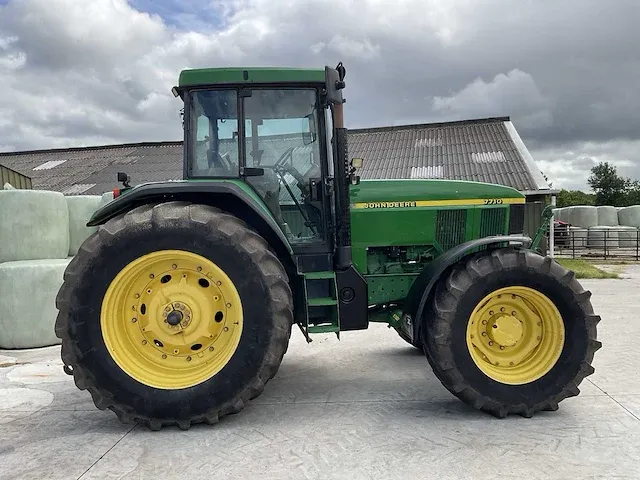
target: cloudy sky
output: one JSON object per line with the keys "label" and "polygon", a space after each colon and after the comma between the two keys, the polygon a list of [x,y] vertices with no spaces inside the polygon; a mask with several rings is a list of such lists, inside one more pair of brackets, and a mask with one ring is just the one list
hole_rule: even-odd
{"label": "cloudy sky", "polygon": [[0,151],[181,139],[179,103],[170,93],[181,69],[189,67],[240,65],[333,66],[342,60],[347,68],[347,127],[358,127],[453,120],[509,115],[538,163],[556,187],[585,188],[590,167],[602,160],[613,162],[624,176],[640,177],[640,0],[629,0],[243,0],[0,0]]}

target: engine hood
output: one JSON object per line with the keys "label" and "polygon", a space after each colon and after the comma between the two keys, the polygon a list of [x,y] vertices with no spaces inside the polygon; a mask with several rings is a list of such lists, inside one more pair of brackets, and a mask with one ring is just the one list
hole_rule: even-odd
{"label": "engine hood", "polygon": [[[425,179],[399,179],[397,180],[363,180],[357,185],[351,185],[350,196],[352,207],[359,208],[368,208],[369,204],[383,204],[376,207],[430,206],[435,205],[473,204],[518,203],[524,203],[524,195],[515,189],[502,185],[465,181]],[[399,202],[404,203],[412,201],[411,205],[395,204]],[[412,205],[414,201],[418,205]]]}

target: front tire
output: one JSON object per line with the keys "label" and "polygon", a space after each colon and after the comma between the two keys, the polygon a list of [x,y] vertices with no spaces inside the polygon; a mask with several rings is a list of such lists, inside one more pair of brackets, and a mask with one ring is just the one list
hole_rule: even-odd
{"label": "front tire", "polygon": [[67,268],[56,302],[59,312],[56,323],[56,334],[62,341],[62,358],[67,372],[71,372],[78,388],[89,391],[97,408],[113,410],[123,423],[142,423],[155,430],[167,425],[177,425],[183,429],[200,422],[212,424],[225,415],[240,412],[248,401],[260,395],[268,381],[275,376],[287,348],[293,322],[292,297],[285,269],[263,239],[240,220],[212,207],[181,202],[141,206],[109,221],[87,240]]}
{"label": "front tire", "polygon": [[596,326],[601,318],[593,313],[589,292],[584,290],[571,272],[548,257],[543,257],[529,250],[505,248],[476,254],[456,265],[437,285],[429,313],[423,320],[422,337],[426,355],[437,377],[446,388],[465,403],[501,418],[513,412],[529,418],[537,411],[556,410],[563,399],[579,394],[579,385],[585,377],[593,373],[592,360],[601,343],[596,339]]}

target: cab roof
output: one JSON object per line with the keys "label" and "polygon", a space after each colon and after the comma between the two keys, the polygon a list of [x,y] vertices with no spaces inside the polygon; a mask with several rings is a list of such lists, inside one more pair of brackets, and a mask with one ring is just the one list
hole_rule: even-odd
{"label": "cab roof", "polygon": [[181,71],[179,78],[179,87],[184,87],[202,85],[221,84],[282,83],[323,83],[325,79],[325,69],[311,69],[287,67],[223,67],[218,68],[188,69]]}

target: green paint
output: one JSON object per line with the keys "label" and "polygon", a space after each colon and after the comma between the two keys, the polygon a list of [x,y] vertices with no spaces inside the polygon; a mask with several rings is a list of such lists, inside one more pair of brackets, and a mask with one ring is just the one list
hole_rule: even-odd
{"label": "green paint", "polygon": [[[514,189],[500,185],[461,181],[427,180],[365,180],[351,188],[351,203],[356,206],[360,203],[393,202],[425,202],[438,201],[444,203],[436,205],[381,208],[353,208],[351,212],[352,240],[352,258],[357,269],[362,273],[381,273],[377,270],[384,266],[383,273],[410,273],[407,263],[399,272],[390,270],[386,251],[381,247],[421,247],[434,257],[454,245],[444,243],[458,237],[456,244],[481,237],[481,217],[483,209],[504,209],[505,220],[491,225],[490,234],[504,234],[508,232],[509,205],[484,205],[484,199],[523,199],[523,195]],[[471,198],[478,204],[466,205],[459,203]],[[439,211],[443,218],[438,223]],[[459,230],[461,237],[454,235]],[[452,212],[459,211],[459,215]]]}
{"label": "green paint", "polygon": [[237,186],[245,192],[271,219],[275,220],[271,212],[263,200],[253,188],[246,182],[240,179],[226,178],[222,179],[210,178],[204,178],[200,179],[196,178],[197,179],[180,180],[184,182],[197,183],[197,182],[208,183],[214,182],[219,183],[231,183]]}
{"label": "green paint", "polygon": [[501,185],[464,181],[422,179],[418,180],[362,180],[359,185],[355,185],[350,188],[351,203],[365,202],[398,201],[436,200],[479,198],[524,198],[523,194],[512,188]]}
{"label": "green paint", "polygon": [[[187,69],[181,72],[179,78],[179,87],[221,84],[241,84],[264,83],[282,84],[289,83],[323,83],[325,80],[325,74],[324,69],[287,68],[251,67],[243,68],[239,67],[230,67],[226,68]],[[244,72],[248,72],[246,80]]]}
{"label": "green paint", "polygon": [[417,274],[408,274],[406,275],[364,275],[368,285],[368,302],[370,305],[387,303],[402,300],[407,296],[411,286],[417,277]]}

